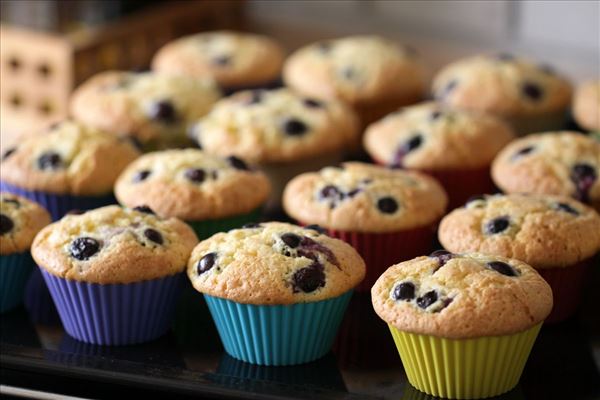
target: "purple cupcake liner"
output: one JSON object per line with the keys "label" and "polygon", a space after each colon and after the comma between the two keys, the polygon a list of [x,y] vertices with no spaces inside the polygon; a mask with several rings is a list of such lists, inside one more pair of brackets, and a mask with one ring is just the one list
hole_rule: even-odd
{"label": "purple cupcake liner", "polygon": [[79,210],[84,211],[93,209],[108,205],[117,203],[115,198],[112,194],[100,196],[76,196],[50,193],[39,191],[31,191],[0,181],[0,191],[12,193],[29,199],[38,203],[45,207],[51,215],[53,221],[59,220],[68,212],[72,210]]}
{"label": "purple cupcake liner", "polygon": [[44,278],[56,306],[65,330],[69,335],[84,342],[103,345],[123,345],[147,342],[158,338],[169,330],[184,277],[183,273],[157,279],[127,284],[99,284],[75,281],[57,277],[41,269]]}

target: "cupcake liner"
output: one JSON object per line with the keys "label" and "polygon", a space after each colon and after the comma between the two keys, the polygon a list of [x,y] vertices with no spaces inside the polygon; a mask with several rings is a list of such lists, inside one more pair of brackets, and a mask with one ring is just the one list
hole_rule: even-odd
{"label": "cupcake liner", "polygon": [[33,323],[51,326],[60,326],[61,322],[56,307],[44,280],[39,268],[34,268],[26,284],[25,289],[24,305],[29,315],[29,318]]}
{"label": "cupcake liner", "polygon": [[549,132],[563,130],[568,121],[568,110],[560,110],[529,116],[521,116],[503,117],[513,128],[517,136],[525,136],[532,133]]}
{"label": "cupcake liner", "polygon": [[430,175],[437,179],[444,188],[449,197],[448,209],[454,209],[464,205],[470,197],[477,195],[493,193],[497,192],[496,188],[491,178],[489,165],[481,168],[473,169],[437,170],[420,170]]}
{"label": "cupcake liner", "polygon": [[314,302],[289,305],[261,305],[243,304],[207,295],[204,296],[226,351],[232,357],[254,364],[280,366],[306,363],[322,357],[330,350],[345,310],[353,292],[349,291],[335,298]]}
{"label": "cupcake liner", "polygon": [[583,287],[585,283],[585,278],[587,273],[594,264],[594,257],[572,266],[561,268],[537,269],[538,273],[542,276],[551,287],[553,294],[553,307],[551,313],[546,319],[547,324],[557,323],[565,320],[574,315],[581,302],[583,293]]}
{"label": "cupcake liner", "polygon": [[51,215],[53,221],[60,220],[68,211],[75,210],[80,210],[84,211],[97,208],[111,204],[116,204],[116,200],[112,194],[101,196],[76,196],[50,193],[38,191],[31,191],[0,181],[0,191],[3,191],[19,195],[34,201],[46,208]]}
{"label": "cupcake liner", "polygon": [[18,306],[23,300],[26,282],[33,268],[34,264],[29,251],[26,252],[0,256],[0,313],[6,312]]}
{"label": "cupcake liner", "polygon": [[390,329],[404,366],[410,384],[428,394],[445,398],[462,399],[484,398],[498,395],[509,391],[517,385],[528,357],[542,324],[541,323],[517,334],[469,339],[449,339],[403,332],[390,325]]}
{"label": "cupcake liner", "polygon": [[370,124],[382,118],[388,114],[397,110],[402,107],[417,103],[423,100],[423,93],[411,93],[400,97],[385,99],[377,101],[365,102],[354,104],[353,107],[359,116],[363,130],[361,132]]}
{"label": "cupcake liner", "polygon": [[256,222],[259,220],[261,213],[261,207],[245,214],[213,220],[193,221],[186,221],[192,227],[199,239],[199,240],[203,240],[219,232],[225,232],[235,228],[239,228],[245,224],[251,222]]}
{"label": "cupcake liner", "polygon": [[105,345],[121,345],[142,343],[158,338],[169,329],[184,276],[183,273],[152,280],[127,284],[109,284],[105,285],[69,280],[57,277],[42,269],[42,273],[55,303],[66,332],[74,338],[89,343]]}
{"label": "cupcake liner", "polygon": [[366,274],[364,280],[354,289],[359,292],[369,291],[381,274],[391,266],[397,263],[430,253],[433,248],[433,242],[435,235],[434,225],[394,232],[378,233],[351,232],[331,229],[326,230],[329,236],[343,240],[354,247],[364,260],[366,265]]}

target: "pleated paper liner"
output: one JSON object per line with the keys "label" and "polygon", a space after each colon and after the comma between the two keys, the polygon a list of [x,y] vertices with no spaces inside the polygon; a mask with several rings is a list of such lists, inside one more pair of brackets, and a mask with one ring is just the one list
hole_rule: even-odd
{"label": "pleated paper liner", "polygon": [[545,279],[552,289],[554,306],[550,314],[546,319],[546,323],[556,323],[561,322],[574,315],[581,302],[582,298],[586,275],[594,265],[600,268],[600,261],[595,256],[572,266],[561,268],[555,268],[537,269],[538,273]]}
{"label": "pleated paper liner", "polygon": [[330,350],[345,310],[352,294],[352,290],[335,298],[314,302],[289,305],[259,305],[243,304],[211,296],[204,296],[226,351],[229,355],[240,360],[254,364],[278,366],[292,365],[310,362],[323,356]]}
{"label": "pleated paper liner", "polygon": [[233,229],[242,227],[245,224],[259,221],[262,208],[258,208],[250,212],[242,215],[240,215],[213,220],[193,221],[186,221],[193,229],[200,240],[206,239],[219,232],[226,232]]}
{"label": "pleated paper liner", "polygon": [[65,330],[71,336],[84,342],[103,345],[122,345],[142,343],[156,339],[168,331],[174,314],[176,304],[184,277],[183,273],[157,279],[127,284],[108,284],[104,285],[70,280],[54,276],[42,269],[42,273],[55,303]]}
{"label": "pleated paper liner", "polygon": [[112,194],[100,196],[78,196],[66,195],[37,191],[29,191],[7,183],[0,181],[0,191],[4,191],[22,196],[38,203],[48,210],[51,215],[53,221],[59,220],[68,212],[72,210],[79,210],[84,211],[93,209],[112,204],[116,204],[116,200]]}
{"label": "pleated paper liner", "polygon": [[449,339],[403,332],[389,326],[399,353],[410,384],[421,391],[434,396],[453,399],[470,399],[492,397],[509,391],[517,385],[529,355],[542,324],[540,323],[529,329],[510,335],[469,339]]}
{"label": "pleated paper liner", "polygon": [[28,250],[27,252],[0,256],[0,314],[15,308],[23,301],[26,282],[34,266],[34,263]]}

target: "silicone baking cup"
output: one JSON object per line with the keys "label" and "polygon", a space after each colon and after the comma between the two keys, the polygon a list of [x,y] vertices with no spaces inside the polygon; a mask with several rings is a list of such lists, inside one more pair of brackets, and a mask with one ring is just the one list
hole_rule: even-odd
{"label": "silicone baking cup", "polygon": [[46,208],[51,215],[53,221],[59,220],[68,212],[72,210],[78,210],[85,211],[111,204],[116,204],[116,200],[113,195],[95,196],[78,196],[66,195],[37,191],[29,191],[7,183],[0,181],[0,191],[3,191],[19,195],[34,201]]}
{"label": "silicone baking cup", "polygon": [[34,265],[29,251],[26,252],[0,256],[0,314],[17,307],[23,301],[26,283]]}
{"label": "silicone baking cup", "polygon": [[157,338],[167,332],[170,326],[184,277],[183,273],[157,279],[127,284],[99,284],[75,281],[57,277],[42,269],[42,273],[55,304],[66,332],[74,338],[88,343],[104,345],[123,345],[147,342]]}
{"label": "silicone baking cup", "polygon": [[390,325],[389,327],[400,355],[410,384],[421,391],[434,396],[453,399],[468,399],[492,397],[507,392],[517,385],[529,355],[542,324],[540,323],[524,331],[509,335],[487,337],[468,339],[449,339],[403,332]]}
{"label": "silicone baking cup", "polygon": [[352,295],[352,290],[335,298],[314,302],[289,305],[261,305],[243,304],[220,298],[204,295],[227,354],[237,359],[254,364],[278,366],[301,364],[315,360],[325,355],[331,348],[345,310]]}
{"label": "silicone baking cup", "polygon": [[233,229],[242,227],[245,224],[252,222],[256,222],[259,220],[261,213],[261,207],[245,214],[213,220],[193,221],[186,221],[192,227],[199,239],[199,240],[203,240],[219,232],[225,232]]}

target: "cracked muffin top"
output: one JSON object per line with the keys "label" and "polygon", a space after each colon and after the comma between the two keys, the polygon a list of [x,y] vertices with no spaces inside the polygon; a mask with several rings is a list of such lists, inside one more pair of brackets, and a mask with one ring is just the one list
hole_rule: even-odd
{"label": "cracked muffin top", "polygon": [[54,275],[66,279],[100,284],[131,283],[165,277],[184,271],[188,258],[197,240],[195,233],[186,223],[174,218],[162,219],[157,216],[147,207],[126,209],[113,205],[100,208],[77,215],[68,215],[59,221],[45,227],[36,237],[32,246],[32,256],[39,266]]}
{"label": "cracked muffin top", "polygon": [[543,321],[551,311],[553,303],[551,288],[535,270],[524,262],[513,259],[476,253],[454,254],[438,250],[430,256],[419,257],[390,267],[377,281],[371,291],[372,300],[375,311],[384,321],[401,331],[453,339],[461,339],[512,334],[526,330]]}
{"label": "cracked muffin top", "polygon": [[25,198],[8,193],[0,193],[0,255],[5,255],[28,251],[35,236],[44,226],[48,225],[51,221],[50,215],[43,207],[36,203]]}
{"label": "cracked muffin top", "polygon": [[310,227],[304,228],[287,223],[269,222],[268,223],[250,224],[242,228],[216,234],[210,238],[199,243],[193,251],[189,261],[187,273],[195,289],[210,296],[228,299],[239,303],[265,305],[288,304],[319,301],[339,296],[355,287],[365,276],[365,265],[363,260],[351,246],[340,240],[332,238]]}

